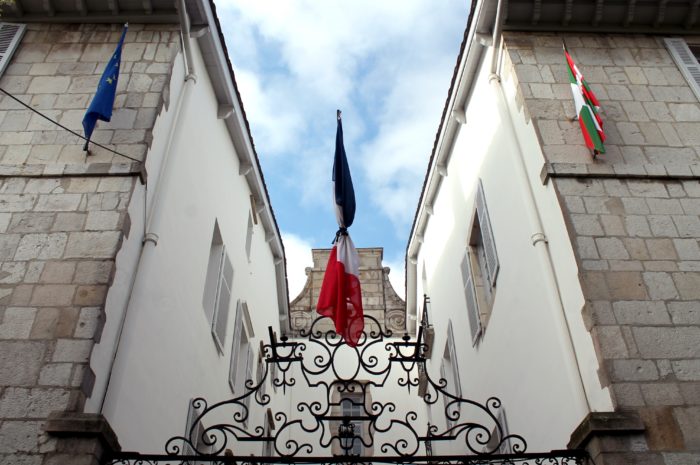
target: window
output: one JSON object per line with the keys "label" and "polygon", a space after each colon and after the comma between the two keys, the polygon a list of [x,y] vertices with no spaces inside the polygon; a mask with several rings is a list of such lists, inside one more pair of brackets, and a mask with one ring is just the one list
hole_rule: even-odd
{"label": "window", "polygon": [[245,381],[252,378],[253,350],[252,345],[250,340],[252,336],[247,329],[244,320],[249,320],[247,303],[240,299],[237,304],[234,326],[229,375],[229,384],[233,393],[239,396],[244,393]]}
{"label": "window", "polygon": [[215,222],[208,263],[203,300],[204,311],[210,326],[218,351],[223,354],[226,330],[231,297],[233,274],[233,268],[222,240],[218,224]]}
{"label": "window", "polygon": [[[446,391],[455,396],[461,398],[462,394],[454,335],[452,321],[448,320],[447,337],[441,365],[441,377],[447,381]],[[455,400],[443,395],[444,408],[449,410],[450,416],[454,417],[461,408],[461,402],[450,403]],[[447,427],[451,429],[453,422],[447,417]]]}
{"label": "window", "polygon": [[[484,448],[483,452],[487,453],[494,452],[498,454],[508,454],[512,453],[512,449],[511,440],[506,437],[510,434],[508,427],[505,410],[503,406],[501,406],[496,413],[496,418],[501,427],[500,433],[496,424],[491,431],[490,439]],[[504,441],[503,438],[507,438]]]}
{"label": "window", "polygon": [[685,40],[681,38],[665,38],[665,43],[672,57],[676,63],[679,69],[686,79],[698,99],[700,99],[700,44],[687,44]]}
{"label": "window", "polygon": [[266,368],[265,366],[266,364],[264,356],[264,351],[262,339],[259,344],[256,373],[256,378],[257,382],[260,386],[259,391],[261,400],[265,396],[266,392],[267,380],[264,380],[264,376]]}
{"label": "window", "polygon": [[[277,387],[276,383],[277,375],[277,363],[272,362],[268,367],[269,371],[270,369],[269,378],[274,392],[277,392]],[[274,343],[270,350],[273,361],[276,356],[276,352],[274,348]],[[275,343],[277,342],[277,336],[276,332],[272,332],[272,338]]]}
{"label": "window", "polygon": [[[363,395],[361,392],[349,392],[342,394],[341,404],[342,410],[342,415],[348,417],[365,417]],[[353,426],[353,435],[351,447],[347,453],[350,455],[355,455],[359,456],[363,455],[364,449],[361,438],[363,438],[363,422],[360,420],[351,420],[350,422]]]}
{"label": "window", "polygon": [[247,233],[246,231],[245,248],[246,256],[249,263],[251,260],[251,254],[252,240],[254,224],[253,217],[253,212],[250,212],[248,216]]}
{"label": "window", "polygon": [[[193,404],[194,399],[190,399],[188,405],[188,409],[185,432],[183,436],[191,441],[191,443],[183,441],[183,455],[194,455],[198,453],[203,454],[210,452],[210,446],[207,446],[204,442],[205,429],[200,418],[202,411],[200,408],[196,408]],[[185,461],[182,465],[199,465],[203,462],[193,462]]]}
{"label": "window", "polygon": [[275,453],[273,432],[275,428],[272,410],[269,408],[267,408],[266,413],[266,421],[265,432],[268,440],[263,443],[263,457],[272,457]]}
{"label": "window", "polygon": [[688,44],[688,46],[691,52],[698,62],[700,62],[700,43],[698,44]]}
{"label": "window", "polygon": [[[333,455],[346,455],[344,454],[367,456],[373,456],[373,449],[367,428],[369,418],[367,409],[372,405],[371,387],[364,381],[359,380],[346,383],[340,382],[333,386],[331,414],[334,418],[329,422],[330,433],[338,439],[333,440],[332,449]],[[352,428],[351,432],[347,428],[347,424],[341,421],[341,417],[352,417],[347,419]]]}
{"label": "window", "polygon": [[15,24],[0,22],[0,77],[8,65],[13,54],[18,46],[23,35],[26,27],[24,24]]}
{"label": "window", "polygon": [[476,195],[476,212],[465,253],[461,262],[461,271],[473,346],[477,343],[489,318],[493,303],[496,281],[500,267],[482,183],[480,179]]}

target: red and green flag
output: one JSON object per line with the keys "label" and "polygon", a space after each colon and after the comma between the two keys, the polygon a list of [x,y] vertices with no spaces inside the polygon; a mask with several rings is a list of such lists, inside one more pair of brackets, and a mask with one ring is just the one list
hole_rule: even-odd
{"label": "red and green flag", "polygon": [[573,61],[565,47],[564,50],[568,66],[570,82],[576,108],[577,115],[586,144],[589,149],[593,151],[594,155],[606,152],[603,143],[606,137],[603,131],[603,121],[598,113],[599,107],[599,103],[597,99]]}

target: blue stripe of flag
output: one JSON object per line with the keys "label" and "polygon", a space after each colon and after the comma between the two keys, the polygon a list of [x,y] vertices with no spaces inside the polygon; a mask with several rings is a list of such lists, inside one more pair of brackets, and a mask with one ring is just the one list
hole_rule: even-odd
{"label": "blue stripe of flag", "polygon": [[333,178],[335,189],[335,201],[341,210],[342,214],[342,224],[339,226],[347,228],[351,226],[354,220],[356,204],[353,186],[349,166],[347,160],[343,142],[343,136],[342,121],[338,117],[337,127],[335,153],[333,169]]}

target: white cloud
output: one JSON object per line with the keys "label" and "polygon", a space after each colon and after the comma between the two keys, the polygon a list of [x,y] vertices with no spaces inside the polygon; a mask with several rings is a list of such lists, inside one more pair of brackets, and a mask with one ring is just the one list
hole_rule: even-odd
{"label": "white cloud", "polygon": [[306,282],[306,278],[305,268],[313,266],[312,256],[311,254],[312,244],[308,241],[294,234],[282,232],[282,238],[284,245],[287,264],[287,275],[290,301],[294,300],[300,293]]}
{"label": "white cloud", "polygon": [[298,135],[303,131],[304,127],[302,116],[291,104],[286,91],[275,85],[270,85],[263,89],[263,85],[256,74],[246,69],[242,69],[236,72],[237,83],[244,102],[247,116],[253,128],[254,139],[263,143],[265,154],[274,155],[296,148]]}
{"label": "white cloud", "polygon": [[353,0],[335,1],[313,0],[217,0],[218,10],[225,28],[242,96],[257,148],[266,170],[277,170],[293,181],[287,188],[296,194],[295,200],[304,204],[321,205],[326,203],[334,132],[333,111],[338,107],[344,110],[346,147],[353,166],[354,182],[377,204],[376,213],[390,220],[401,240],[410,226],[447,91],[468,11],[462,0]]}

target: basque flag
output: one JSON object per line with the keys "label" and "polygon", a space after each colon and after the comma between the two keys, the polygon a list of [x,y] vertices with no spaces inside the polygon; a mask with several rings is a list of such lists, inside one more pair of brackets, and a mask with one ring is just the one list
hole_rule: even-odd
{"label": "basque flag", "polygon": [[96,92],[84,117],[82,123],[87,141],[84,146],[83,150],[87,151],[90,138],[98,120],[109,122],[111,119],[119,74],[120,63],[123,43],[129,24],[125,24],[119,41],[115,51],[107,65],[99,82]]}
{"label": "basque flag", "polygon": [[576,112],[586,145],[593,153],[594,157],[598,154],[605,153],[604,143],[606,136],[603,130],[603,121],[599,114],[599,109],[600,105],[596,97],[590,88],[564,45],[564,50],[569,72],[569,78],[576,109]]}
{"label": "basque flag", "polygon": [[321,315],[329,317],[334,320],[336,332],[343,337],[349,346],[356,347],[364,330],[364,322],[359,272],[359,255],[346,229],[353,224],[355,212],[355,201],[353,185],[343,143],[342,123],[339,109],[337,115],[337,128],[335,154],[333,170],[334,202],[336,216],[339,228],[328,261],[317,305],[317,312]]}

